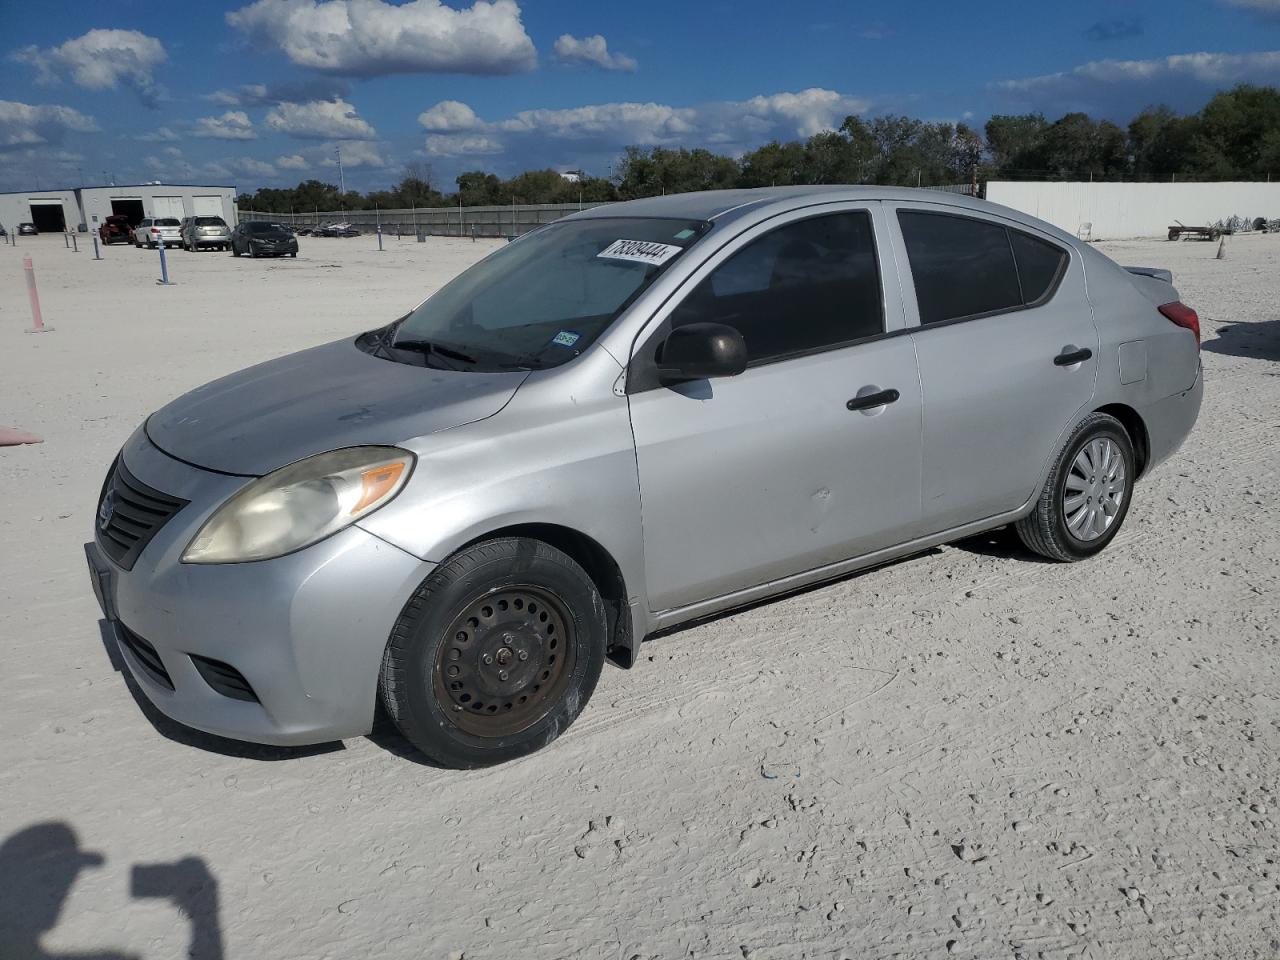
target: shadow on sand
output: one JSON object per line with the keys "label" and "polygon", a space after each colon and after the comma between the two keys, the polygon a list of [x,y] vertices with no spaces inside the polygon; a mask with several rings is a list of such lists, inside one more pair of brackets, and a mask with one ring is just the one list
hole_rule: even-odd
{"label": "shadow on sand", "polygon": [[[63,821],[48,821],[21,829],[0,843],[0,951],[6,960],[134,960],[138,955],[109,949],[67,953],[44,950],[42,940],[56,925],[81,870],[101,868],[106,860],[100,853],[81,849],[74,829]],[[138,864],[131,867],[130,892],[134,899],[158,899],[170,902],[181,922],[191,925],[186,956],[194,960],[222,960],[224,953],[219,917],[218,883],[202,858],[192,856],[170,863]]]}
{"label": "shadow on sand", "polygon": [[1202,343],[1202,350],[1213,353],[1280,362],[1280,319],[1260,322],[1245,322],[1219,328],[1215,338]]}

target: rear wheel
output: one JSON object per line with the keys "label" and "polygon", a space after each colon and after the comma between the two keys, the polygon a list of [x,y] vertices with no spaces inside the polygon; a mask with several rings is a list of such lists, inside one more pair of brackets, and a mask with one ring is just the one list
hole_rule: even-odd
{"label": "rear wheel", "polygon": [[574,721],[594,691],[604,661],[606,632],[603,602],[593,582],[572,558],[539,540],[509,538],[481,543],[459,552],[429,575],[403,610],[384,653],[379,687],[383,704],[402,734],[432,761],[452,768],[474,768],[512,760],[548,745]]}
{"label": "rear wheel", "polygon": [[1107,414],[1094,413],[1084,419],[1074,430],[1061,451],[1033,511],[1015,525],[1020,539],[1030,549],[1048,558],[1065,562],[1074,562],[1093,556],[1105,548],[1118,533],[1127,513],[1136,470],[1132,441],[1121,423]]}

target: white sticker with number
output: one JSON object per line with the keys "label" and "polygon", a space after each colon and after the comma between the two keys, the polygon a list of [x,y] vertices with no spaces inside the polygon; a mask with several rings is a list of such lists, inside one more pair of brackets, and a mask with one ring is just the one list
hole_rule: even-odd
{"label": "white sticker with number", "polygon": [[619,239],[596,256],[600,258],[638,262],[653,265],[662,265],[682,251],[683,247],[655,242],[623,239]]}

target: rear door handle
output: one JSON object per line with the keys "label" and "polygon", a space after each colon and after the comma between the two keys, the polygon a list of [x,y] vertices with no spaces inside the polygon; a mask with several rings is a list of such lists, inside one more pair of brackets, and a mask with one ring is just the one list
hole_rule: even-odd
{"label": "rear door handle", "polygon": [[856,397],[847,401],[846,406],[849,411],[864,410],[896,402],[900,398],[900,394],[898,390],[890,388],[878,392]]}
{"label": "rear door handle", "polygon": [[1087,360],[1092,357],[1092,350],[1086,348],[1083,348],[1072,351],[1061,353],[1054,358],[1054,364],[1058,366],[1070,366]]}

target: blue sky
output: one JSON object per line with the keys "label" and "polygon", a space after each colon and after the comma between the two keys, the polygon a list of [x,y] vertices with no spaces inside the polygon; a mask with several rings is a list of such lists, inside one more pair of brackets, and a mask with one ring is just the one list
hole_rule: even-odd
{"label": "blue sky", "polygon": [[641,4],[570,3],[565,0],[413,0],[260,0],[254,3],[71,2],[44,0],[24,5],[0,2],[0,190],[147,181],[232,183],[244,191],[317,177],[337,182],[333,153],[340,145],[347,187],[368,190],[392,185],[410,161],[428,162],[446,190],[460,170],[485,169],[504,175],[535,167],[582,168],[603,176],[626,144],[700,146],[735,154],[773,138],[792,139],[838,125],[846,114],[905,113],[927,119],[983,122],[991,113],[1041,111],[1051,118],[1077,108],[1124,123],[1145,105],[1162,102],[1184,111],[1197,110],[1214,91],[1243,81],[1280,84],[1280,0],[1087,0],[1066,4],[1005,0],[898,3],[648,0]]}

